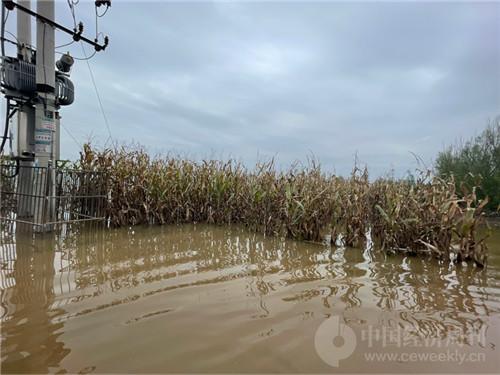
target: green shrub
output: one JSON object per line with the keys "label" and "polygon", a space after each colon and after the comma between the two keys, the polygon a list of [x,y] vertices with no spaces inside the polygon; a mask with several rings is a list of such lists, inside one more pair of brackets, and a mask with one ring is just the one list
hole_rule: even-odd
{"label": "green shrub", "polygon": [[463,194],[471,191],[473,186],[478,186],[477,193],[480,199],[487,197],[489,201],[485,208],[489,211],[497,211],[500,207],[500,116],[494,122],[493,120],[480,135],[466,142],[450,146],[439,154],[436,161],[436,170],[438,175],[445,178],[453,176],[455,180],[457,191]]}

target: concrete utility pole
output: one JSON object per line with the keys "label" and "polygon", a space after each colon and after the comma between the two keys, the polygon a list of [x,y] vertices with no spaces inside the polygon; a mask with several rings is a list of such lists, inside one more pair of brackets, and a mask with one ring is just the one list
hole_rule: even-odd
{"label": "concrete utility pole", "polygon": [[[18,47],[18,56],[24,61],[31,62],[32,52],[30,47],[31,45],[31,19],[30,15],[24,12],[17,12],[17,40],[19,44]],[[31,9],[31,0],[18,0],[18,3],[28,9]]]}
{"label": "concrete utility pole", "polygon": [[[37,230],[47,230],[41,225],[46,221],[51,222],[55,221],[55,202],[53,198],[55,194],[55,176],[54,171],[55,161],[59,159],[59,137],[56,119],[55,96],[55,30],[53,26],[37,18],[36,24],[37,38],[37,49],[35,78],[38,102],[34,105],[30,102],[20,104],[18,112],[17,143],[17,154],[21,156],[20,165],[27,168],[19,168],[19,177],[18,192],[20,194],[18,214],[22,218],[32,217]],[[31,17],[27,12],[17,11],[17,22],[18,58],[25,63],[31,63],[32,58],[31,41]],[[54,22],[55,5],[54,0],[42,0],[37,2],[37,13],[49,20]],[[32,197],[36,192],[48,195],[46,202],[41,203]],[[17,3],[31,11],[31,0],[21,0]],[[48,169],[32,169],[31,166],[47,168]]]}
{"label": "concrete utility pole", "polygon": [[[60,144],[58,134],[59,130],[56,125],[55,88],[55,30],[53,26],[37,18],[36,87],[39,99],[35,107],[35,129],[34,133],[35,155],[35,166],[47,168],[33,171],[38,174],[36,180],[35,191],[41,191],[48,197],[45,203],[35,205],[34,219],[37,224],[55,221],[55,164],[59,157]],[[37,0],[37,13],[50,21],[54,21],[55,5],[54,0]],[[38,225],[36,229],[51,230]]]}
{"label": "concrete utility pole", "polygon": [[[35,152],[34,145],[34,138],[35,110],[33,106],[27,103],[20,103],[17,118],[17,155],[24,155],[24,159],[31,159]],[[28,218],[33,216],[32,208],[33,206],[33,198],[23,195],[31,190],[26,189],[32,184],[33,178],[32,161],[20,159],[18,191],[19,195],[18,216],[23,219]],[[22,61],[28,63],[32,62],[33,52],[31,49],[32,42],[31,29],[31,16],[24,12],[17,12],[17,36],[18,44],[17,48],[18,58]],[[19,0],[18,3],[31,10],[31,0]]]}
{"label": "concrete utility pole", "polygon": [[[59,156],[58,131],[56,124],[55,91],[55,28],[37,18],[37,47],[36,70],[36,86],[39,100],[36,105],[35,130],[34,141],[35,139],[35,164],[41,167],[54,166],[55,160],[59,160]],[[53,0],[39,0],[37,3],[37,13],[45,17],[49,20],[54,21],[55,5]]]}

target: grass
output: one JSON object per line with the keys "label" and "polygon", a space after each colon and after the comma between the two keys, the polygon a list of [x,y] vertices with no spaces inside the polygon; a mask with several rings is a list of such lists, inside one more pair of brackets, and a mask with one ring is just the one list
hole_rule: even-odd
{"label": "grass", "polygon": [[487,201],[479,197],[475,189],[458,196],[454,179],[434,177],[429,173],[422,173],[414,181],[385,179],[370,182],[367,170],[355,166],[350,176],[345,178],[323,172],[319,164],[313,161],[306,167],[293,166],[288,171],[277,171],[273,161],[260,163],[251,171],[235,160],[223,161],[208,160],[200,162],[174,157],[152,158],[142,149],[117,148],[98,151],[85,144],[77,168],[106,172],[109,177],[111,199],[106,213],[113,226],[202,222],[218,224],[238,223],[261,233],[312,241],[321,241],[330,233],[333,245],[340,243],[350,247],[362,247],[370,237],[378,248],[393,251],[403,251],[413,253],[431,253],[442,259],[452,258],[456,261],[473,261],[479,265],[484,265],[488,256],[484,238],[478,236],[478,228],[482,220],[482,211]]}

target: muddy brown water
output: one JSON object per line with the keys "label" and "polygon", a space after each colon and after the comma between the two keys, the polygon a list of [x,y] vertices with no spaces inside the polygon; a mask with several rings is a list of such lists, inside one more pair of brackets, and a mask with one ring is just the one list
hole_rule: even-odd
{"label": "muddy brown water", "polygon": [[488,268],[481,270],[472,266],[454,265],[428,258],[386,254],[368,250],[333,248],[321,245],[260,236],[240,228],[197,225],[152,227],[76,233],[59,237],[45,236],[34,241],[29,236],[4,237],[0,250],[1,279],[1,372],[138,373],[213,372],[260,373],[268,372],[313,373],[342,372],[346,373],[433,372],[497,373],[500,366],[500,223],[494,224]]}

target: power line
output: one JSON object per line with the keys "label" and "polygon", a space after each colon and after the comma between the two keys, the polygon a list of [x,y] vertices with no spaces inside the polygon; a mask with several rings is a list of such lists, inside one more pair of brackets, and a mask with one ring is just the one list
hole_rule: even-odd
{"label": "power line", "polygon": [[72,139],[75,143],[80,150],[81,145],[82,146],[73,135],[69,130],[69,128],[68,130],[62,122],[61,123],[62,126],[61,126]]}
{"label": "power line", "polygon": [[[96,55],[97,51],[95,51],[89,56],[84,58],[72,56],[73,59],[76,60],[83,61],[92,59],[92,58]],[[63,55],[66,54],[65,52],[57,51],[54,52],[59,55]]]}
{"label": "power line", "polygon": [[1,23],[0,28],[1,28],[0,32],[2,40],[1,41],[1,52],[2,58],[5,57],[5,45],[4,41],[5,31],[5,26],[6,20],[5,13],[6,9],[4,4],[2,1],[1,8]]}
{"label": "power line", "polygon": [[74,6],[77,5],[70,0],[67,0],[68,5],[71,13],[74,24],[74,28],[76,32],[77,26],[77,25],[75,13],[75,9]]}
{"label": "power line", "polygon": [[69,42],[55,47],[55,49],[57,49],[71,45],[76,41],[72,40]]}
{"label": "power line", "polygon": [[4,32],[12,36],[16,41],[17,45],[21,45],[20,44],[17,38],[14,34],[7,30],[4,30]]}
{"label": "power line", "polygon": [[106,146],[109,140],[112,140],[112,136],[111,131],[109,124],[102,102],[97,86],[95,80],[92,70],[85,51],[83,44],[81,44],[82,51],[84,56],[86,57],[86,61],[87,65],[95,91],[96,95],[103,118],[108,132],[108,138],[105,143],[104,145]]}

